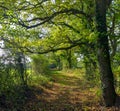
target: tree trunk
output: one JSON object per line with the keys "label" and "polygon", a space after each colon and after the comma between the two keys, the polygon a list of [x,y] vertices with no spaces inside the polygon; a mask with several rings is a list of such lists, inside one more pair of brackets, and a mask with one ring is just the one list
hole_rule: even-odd
{"label": "tree trunk", "polygon": [[24,64],[26,63],[22,63],[23,55],[22,53],[18,53],[18,55],[16,56],[18,56],[17,60],[18,68],[18,72],[20,75],[21,82],[23,86],[27,86],[27,81],[25,79],[25,69]]}
{"label": "tree trunk", "polygon": [[70,49],[66,51],[67,53],[67,61],[68,63],[67,68],[70,69],[72,68],[72,60],[71,49]]}
{"label": "tree trunk", "polygon": [[114,80],[113,73],[111,67],[110,58],[108,42],[107,28],[106,23],[106,14],[107,2],[104,0],[96,0],[96,29],[98,33],[97,46],[98,44],[98,59],[101,75],[101,79],[103,92],[103,96],[105,103],[106,106],[110,107],[115,105],[116,94],[115,91],[114,84]]}

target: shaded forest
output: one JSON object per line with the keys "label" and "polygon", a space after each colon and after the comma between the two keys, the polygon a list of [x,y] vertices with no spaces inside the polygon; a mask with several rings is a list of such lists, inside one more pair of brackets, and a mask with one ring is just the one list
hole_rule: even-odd
{"label": "shaded forest", "polygon": [[120,109],[120,0],[4,0],[0,0],[0,111],[119,111]]}

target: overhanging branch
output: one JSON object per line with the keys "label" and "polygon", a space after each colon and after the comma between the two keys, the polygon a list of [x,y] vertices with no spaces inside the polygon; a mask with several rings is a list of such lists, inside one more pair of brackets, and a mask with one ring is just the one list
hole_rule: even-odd
{"label": "overhanging branch", "polygon": [[[72,9],[66,9],[56,12],[55,11],[52,15],[44,17],[38,17],[31,19],[27,21],[20,20],[19,23],[19,25],[21,25],[26,28],[28,29],[37,27],[47,22],[48,22],[54,18],[58,15],[63,14],[75,14],[73,15],[78,14],[80,14],[87,18],[90,18],[91,16],[86,14],[86,13],[83,12],[83,11],[71,8]],[[38,23],[33,25],[26,25],[26,23],[29,23],[33,21],[42,21]]]}
{"label": "overhanging branch", "polygon": [[27,48],[29,47],[23,47],[27,50],[25,52],[33,53],[38,54],[45,54],[51,52],[55,52],[61,50],[66,50],[70,49],[74,47],[80,46],[81,45],[86,43],[83,42],[82,44],[82,41],[80,45],[80,43],[74,44],[69,45],[71,46],[57,48],[53,49],[55,48],[51,49],[50,49],[42,51],[32,51],[34,50]]}

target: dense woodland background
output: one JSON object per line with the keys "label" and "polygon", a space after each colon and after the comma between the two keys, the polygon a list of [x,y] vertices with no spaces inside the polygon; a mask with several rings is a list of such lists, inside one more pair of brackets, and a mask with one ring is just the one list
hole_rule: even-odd
{"label": "dense woodland background", "polygon": [[[4,0],[0,0],[0,110],[3,111],[71,111],[104,110],[108,110],[104,107],[112,107],[119,111],[120,99],[119,101],[120,87],[120,0]],[[115,110],[115,109],[111,109],[111,111]]]}

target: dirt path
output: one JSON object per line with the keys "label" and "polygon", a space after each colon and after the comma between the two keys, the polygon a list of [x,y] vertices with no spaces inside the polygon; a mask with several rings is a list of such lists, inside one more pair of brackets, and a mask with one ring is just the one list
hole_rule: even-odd
{"label": "dirt path", "polygon": [[[68,72],[65,74],[55,74],[51,75],[52,77],[52,81],[54,81],[45,87],[36,87],[38,88],[34,89],[34,93],[35,97],[31,97],[25,105],[25,111],[62,111],[107,111],[102,107],[101,106],[99,101],[98,103],[98,99],[96,95],[96,90],[95,88],[91,88],[90,84],[81,77],[83,76],[76,76],[71,73],[72,72]],[[42,92],[41,94],[41,90],[42,88]],[[113,110],[108,110],[111,111]]]}

